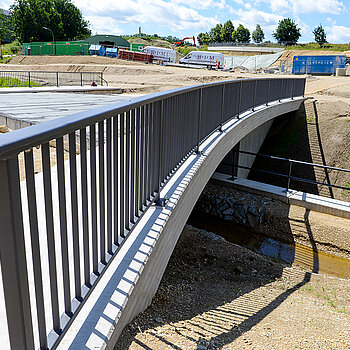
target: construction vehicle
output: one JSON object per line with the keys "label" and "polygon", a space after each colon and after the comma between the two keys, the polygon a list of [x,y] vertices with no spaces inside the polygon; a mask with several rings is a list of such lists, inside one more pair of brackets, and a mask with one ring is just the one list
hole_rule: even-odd
{"label": "construction vehicle", "polygon": [[176,46],[180,46],[183,45],[185,40],[190,39],[194,40],[193,41],[193,46],[196,46],[195,39],[194,35],[193,37],[187,37],[183,38],[180,42],[174,42],[175,47]]}

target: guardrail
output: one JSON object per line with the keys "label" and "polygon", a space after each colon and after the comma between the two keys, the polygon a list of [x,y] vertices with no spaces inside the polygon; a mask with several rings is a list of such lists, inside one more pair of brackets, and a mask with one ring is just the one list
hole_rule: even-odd
{"label": "guardrail", "polygon": [[[150,95],[127,102],[80,113],[9,133],[0,137],[0,183],[2,190],[0,201],[0,255],[9,334],[12,349],[54,349],[99,279],[110,259],[115,256],[121,243],[130,232],[148,207],[157,202],[161,204],[160,191],[175,171],[190,154],[197,151],[204,140],[226,122],[257,106],[304,95],[305,79],[284,78],[280,79],[251,79],[220,82],[188,87]],[[25,169],[24,180],[20,182],[21,167]],[[44,170],[35,176],[38,167]]]}
{"label": "guardrail", "polygon": [[[274,156],[251,152],[238,150],[234,150],[233,152],[239,154],[243,154],[250,155],[256,157],[262,157],[268,159],[281,161],[288,164],[288,172],[284,174],[276,172],[252,167],[243,166],[238,164],[238,157],[233,157],[235,160],[235,164],[230,164],[232,167],[232,174],[233,178],[236,177],[237,169],[239,168],[253,171],[277,176],[286,179],[286,191],[288,192],[290,189],[291,180],[298,182],[308,183],[314,185],[320,185],[327,186],[330,190],[330,194],[331,198],[334,198],[332,188],[340,189],[346,191],[350,191],[350,187],[335,185],[330,183],[329,175],[329,171],[334,171],[348,173],[350,174],[350,170],[341,168],[334,167],[313,163],[285,158]],[[301,165],[309,167],[313,169],[318,168],[324,170],[327,182],[313,180],[297,176],[292,176],[293,165]],[[229,165],[226,162],[225,165]]]}
{"label": "guardrail", "polygon": [[104,80],[102,72],[62,72],[40,71],[0,71],[0,87],[26,87],[49,86],[86,86],[94,84],[102,86],[108,83]]}

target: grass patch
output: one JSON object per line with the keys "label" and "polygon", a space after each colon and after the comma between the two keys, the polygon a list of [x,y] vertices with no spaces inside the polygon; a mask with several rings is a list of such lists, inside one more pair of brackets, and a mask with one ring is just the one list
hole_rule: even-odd
{"label": "grass patch", "polygon": [[349,189],[349,190],[345,190],[341,193],[343,194],[341,195],[348,196],[350,195],[350,185],[350,181],[346,181],[346,183],[344,187]]}
{"label": "grass patch", "polygon": [[289,46],[286,47],[286,50],[304,50],[325,51],[339,51],[341,52],[350,50],[350,44],[335,44],[327,43],[321,46],[319,44],[315,43],[309,43],[305,44],[301,44]]}
{"label": "grass patch", "polygon": [[[22,81],[16,78],[14,78],[0,77],[0,88],[13,87],[29,87],[29,81]],[[31,82],[30,86],[41,86],[41,84],[33,82]]]}
{"label": "grass patch", "polygon": [[198,48],[193,46],[180,46],[175,49],[181,54],[185,56],[186,55],[190,52],[193,51],[208,51],[208,46],[206,45],[199,47]]}

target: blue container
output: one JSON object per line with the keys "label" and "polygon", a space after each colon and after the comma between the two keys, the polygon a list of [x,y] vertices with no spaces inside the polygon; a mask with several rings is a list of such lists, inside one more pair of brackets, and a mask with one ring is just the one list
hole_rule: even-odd
{"label": "blue container", "polygon": [[108,57],[112,57],[116,58],[118,55],[118,48],[107,48],[106,51],[106,56]]}
{"label": "blue container", "polygon": [[89,49],[89,53],[90,55],[105,56],[105,54],[106,50],[104,46],[100,45],[91,45]]}
{"label": "blue container", "polygon": [[292,73],[295,74],[307,74],[330,75],[336,73],[336,68],[345,68],[346,62],[346,55],[327,55],[325,56],[294,56],[293,60],[293,64]]}

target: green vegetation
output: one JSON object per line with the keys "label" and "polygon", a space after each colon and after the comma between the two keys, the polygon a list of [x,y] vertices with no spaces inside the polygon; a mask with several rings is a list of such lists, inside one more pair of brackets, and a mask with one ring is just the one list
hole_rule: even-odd
{"label": "green vegetation", "polygon": [[325,30],[324,29],[321,24],[313,30],[314,37],[316,42],[321,46],[327,43]]}
{"label": "green vegetation", "polygon": [[271,34],[277,41],[279,43],[289,43],[293,45],[297,42],[301,35],[299,26],[295,23],[295,21],[289,18],[285,18],[279,22],[275,32]]}
{"label": "green vegetation", "polygon": [[9,38],[12,36],[13,32],[11,28],[11,21],[9,17],[0,9],[0,45],[5,38]]}
{"label": "green vegetation", "polygon": [[[54,33],[55,41],[81,39],[91,35],[88,22],[83,19],[81,11],[69,0],[16,0],[10,9],[12,13],[11,20],[17,38],[22,42],[53,41],[51,30]],[[43,29],[44,26],[50,30]]]}
{"label": "green vegetation", "polygon": [[201,47],[200,48],[191,46],[185,46],[177,47],[176,50],[181,54],[185,56],[186,55],[190,52],[193,51],[208,51],[208,47],[209,46],[205,45]]}
{"label": "green vegetation", "polygon": [[140,38],[144,40],[149,42],[157,40],[163,40],[168,42],[171,44],[173,44],[175,42],[179,42],[181,39],[178,38],[173,36],[162,37],[157,34],[150,35],[150,34],[141,33],[141,35],[137,34],[129,35],[124,35],[123,38],[127,40],[135,38]]}
{"label": "green vegetation", "polygon": [[348,196],[350,195],[350,185],[350,181],[346,181],[346,183],[344,187],[349,189],[349,190],[345,190],[341,193],[343,194],[341,195]]}
{"label": "green vegetation", "polygon": [[250,31],[242,25],[240,24],[237,28],[233,35],[233,39],[239,43],[249,43],[250,41]]}
{"label": "green vegetation", "polygon": [[265,35],[260,25],[258,24],[257,23],[256,28],[252,33],[252,38],[254,42],[258,44],[263,42]]}
{"label": "green vegetation", "polygon": [[[18,79],[14,78],[1,77],[0,80],[0,88],[11,87],[27,87],[29,86],[29,82],[27,81],[22,81]],[[37,83],[31,82],[30,86],[42,86],[38,83]]]}
{"label": "green vegetation", "polygon": [[300,44],[286,47],[287,50],[315,50],[320,51],[318,50],[325,51],[337,51],[341,52],[350,50],[350,44],[335,44],[327,43],[321,46],[320,48],[319,44],[315,43],[309,43],[305,44]]}

